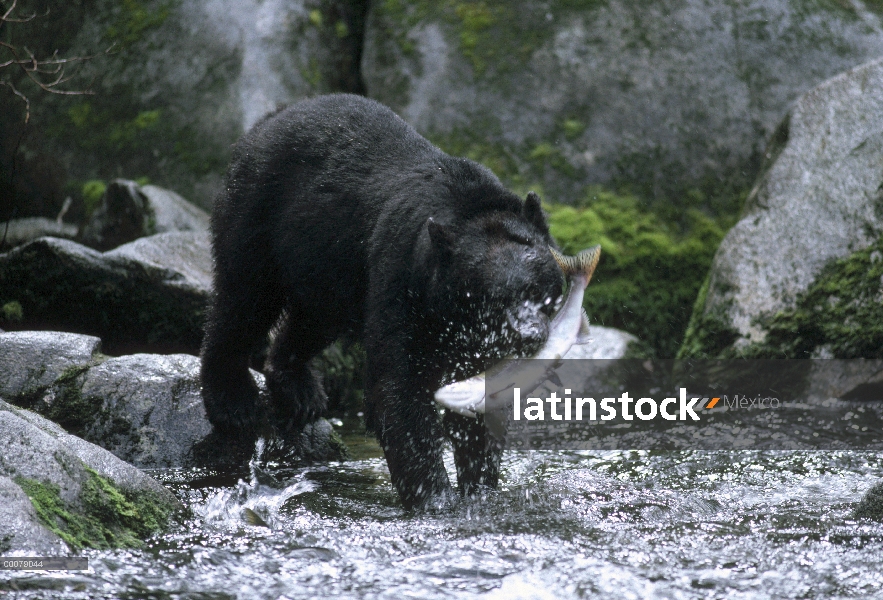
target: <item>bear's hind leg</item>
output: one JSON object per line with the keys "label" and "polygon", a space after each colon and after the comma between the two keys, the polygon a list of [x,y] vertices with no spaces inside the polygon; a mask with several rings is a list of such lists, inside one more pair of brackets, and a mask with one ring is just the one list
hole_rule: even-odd
{"label": "bear's hind leg", "polygon": [[248,368],[252,353],[264,340],[281,307],[273,302],[274,295],[268,290],[254,286],[254,281],[228,286],[229,278],[216,277],[216,289],[207,312],[205,332],[201,352],[201,380],[203,401],[208,418],[217,432],[227,435],[250,437],[255,436],[262,420],[258,405],[259,390]]}
{"label": "bear's hind leg", "polygon": [[274,420],[279,433],[298,430],[301,426],[320,418],[327,407],[327,398],[319,376],[310,364],[311,359],[337,337],[323,332],[312,319],[307,319],[288,310],[279,321],[264,370],[274,412]]}

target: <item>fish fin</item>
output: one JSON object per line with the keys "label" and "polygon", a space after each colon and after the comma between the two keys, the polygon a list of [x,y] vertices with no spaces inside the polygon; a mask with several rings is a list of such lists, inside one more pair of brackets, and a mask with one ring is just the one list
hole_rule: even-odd
{"label": "fish fin", "polygon": [[573,256],[565,256],[553,248],[549,247],[554,258],[566,276],[578,275],[585,275],[589,281],[599,261],[601,249],[599,244],[594,247],[584,250]]}
{"label": "fish fin", "polygon": [[253,526],[264,527],[268,528],[270,527],[263,518],[260,517],[255,511],[247,507],[243,509],[243,519],[248,525]]}
{"label": "fish fin", "polygon": [[548,381],[552,383],[559,388],[564,386],[557,372],[553,371],[548,374]]}
{"label": "fish fin", "polygon": [[589,323],[589,319],[585,309],[583,309],[579,331],[577,337],[575,344],[579,345],[588,344],[591,340],[590,336]]}

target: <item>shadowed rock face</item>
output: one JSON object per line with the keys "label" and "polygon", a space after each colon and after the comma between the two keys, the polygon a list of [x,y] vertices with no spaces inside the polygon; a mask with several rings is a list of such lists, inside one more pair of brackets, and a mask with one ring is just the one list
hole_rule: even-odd
{"label": "shadowed rock face", "polygon": [[197,353],[202,335],[202,318],[211,283],[210,241],[207,232],[170,232],[139,239],[108,252],[101,253],[71,241],[52,238],[41,238],[0,255],[0,280],[4,281],[0,295],[0,305],[14,300],[22,306],[22,320],[5,324],[5,328],[65,330],[102,337],[106,351],[117,354],[132,350],[179,351]]}
{"label": "shadowed rock face", "polygon": [[124,462],[105,450],[67,433],[57,425],[29,411],[20,409],[0,400],[0,495],[4,500],[0,509],[0,552],[61,554],[86,546],[99,548],[138,545],[143,538],[165,528],[171,515],[183,508],[170,492],[136,468]]}
{"label": "shadowed rock face", "polygon": [[830,76],[883,54],[880,14],[857,4],[794,2],[775,0],[724,3],[711,0],[666,0],[650,3],[632,0],[586,1],[554,0],[550,2],[489,0],[481,3],[372,2],[362,64],[368,95],[389,105],[446,150],[474,154],[509,179],[543,183],[546,191],[565,200],[587,183],[627,183],[651,198],[666,195],[670,201],[686,203],[685,190],[714,188],[710,179],[739,179],[738,186],[750,183],[765,141],[789,105],[799,95]]}
{"label": "shadowed rock face", "polygon": [[877,60],[835,77],[802,96],[791,109],[767,149],[765,168],[748,199],[741,219],[727,234],[717,252],[708,279],[699,297],[681,355],[767,355],[774,357],[879,358],[883,340],[877,326],[883,316],[879,303],[880,277],[883,272],[880,249],[883,226],[883,174],[879,168],[883,150],[883,60]]}
{"label": "shadowed rock face", "polygon": [[854,518],[867,518],[879,521],[883,521],[883,482],[877,482],[865,495],[854,511]]}
{"label": "shadowed rock face", "polygon": [[181,231],[207,232],[209,228],[209,215],[174,192],[152,185],[139,186],[136,182],[118,179],[109,183],[99,205],[91,215],[78,239],[82,243],[99,250],[109,250],[136,239],[158,233]]}

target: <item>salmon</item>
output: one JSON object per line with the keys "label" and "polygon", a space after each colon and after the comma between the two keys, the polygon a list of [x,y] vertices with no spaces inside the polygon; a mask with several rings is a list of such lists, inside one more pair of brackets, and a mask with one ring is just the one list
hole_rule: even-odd
{"label": "salmon", "polygon": [[[491,398],[511,387],[517,372],[519,381],[529,381],[534,382],[521,389],[523,394],[529,393],[554,376],[553,371],[556,365],[573,345],[588,342],[588,318],[582,306],[584,294],[600,257],[600,246],[595,246],[572,256],[565,256],[551,248],[553,256],[569,281],[569,288],[562,306],[553,318],[547,340],[536,354],[528,359],[503,360],[485,372],[468,379],[451,383],[437,390],[434,395],[435,401],[445,408],[466,416],[475,418],[479,414],[485,413],[486,387],[488,379],[494,380],[495,389],[490,391]],[[543,363],[529,362],[542,359]]]}

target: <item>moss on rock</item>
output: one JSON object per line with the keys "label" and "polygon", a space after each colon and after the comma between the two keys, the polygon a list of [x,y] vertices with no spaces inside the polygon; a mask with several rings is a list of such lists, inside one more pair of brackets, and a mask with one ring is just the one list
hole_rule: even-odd
{"label": "moss on rock", "polygon": [[697,296],[693,307],[693,311],[685,333],[683,343],[678,351],[677,358],[706,358],[723,356],[739,336],[738,332],[730,326],[726,313],[726,307],[722,306],[717,307],[712,313],[705,314],[705,306],[711,277],[709,273]]}
{"label": "moss on rock", "polygon": [[146,537],[165,528],[172,513],[165,502],[158,502],[147,493],[128,493],[115,486],[111,481],[84,465],[88,477],[80,490],[78,506],[63,501],[57,486],[34,479],[16,478],[16,482],[29,497],[42,523],[75,550],[86,547],[100,549],[141,546]]}
{"label": "moss on rock", "polygon": [[768,332],[763,342],[753,344],[739,352],[742,356],[754,358],[809,358],[815,356],[838,358],[883,358],[883,236],[872,245],[841,259],[833,260],[825,266],[811,286],[797,298],[793,306],[770,317],[760,318],[756,321]]}

